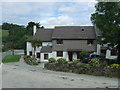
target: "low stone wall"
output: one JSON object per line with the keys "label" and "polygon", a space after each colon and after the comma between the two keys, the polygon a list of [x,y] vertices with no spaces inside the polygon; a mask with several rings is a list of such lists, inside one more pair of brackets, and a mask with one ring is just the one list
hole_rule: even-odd
{"label": "low stone wall", "polygon": [[115,77],[120,77],[120,73],[118,72],[120,72],[120,68],[106,68],[96,67],[84,65],[79,65],[71,63],[67,64],[63,64],[53,63],[46,63],[45,66],[45,68],[51,70],[56,71],[71,72],[72,73],[85,74],[98,76],[102,76]]}

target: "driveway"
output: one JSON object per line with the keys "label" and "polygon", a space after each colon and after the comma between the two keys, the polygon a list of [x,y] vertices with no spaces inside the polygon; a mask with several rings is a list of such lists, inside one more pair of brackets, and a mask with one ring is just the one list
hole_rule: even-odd
{"label": "driveway", "polygon": [[16,63],[14,63],[4,64],[2,68],[3,69],[2,72],[3,77],[2,78],[2,87],[5,88],[117,88],[118,86],[118,79],[116,78],[101,77],[97,76],[93,76],[81,74],[77,74],[71,73],[60,72],[50,71],[43,68],[44,66],[44,64],[42,62],[40,65],[36,66],[31,66],[27,65],[23,62],[23,58],[21,58],[20,62]]}

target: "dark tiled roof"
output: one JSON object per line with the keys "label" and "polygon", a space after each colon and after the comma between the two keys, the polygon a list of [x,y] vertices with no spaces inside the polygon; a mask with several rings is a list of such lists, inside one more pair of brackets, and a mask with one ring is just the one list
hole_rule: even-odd
{"label": "dark tiled roof", "polygon": [[51,53],[52,51],[52,47],[50,46],[42,46],[41,51],[41,53],[46,53],[44,52]]}
{"label": "dark tiled roof", "polygon": [[53,29],[38,29],[35,35],[35,37],[41,40],[42,41],[51,41],[52,39],[52,37]]}
{"label": "dark tiled roof", "polygon": [[55,29],[52,36],[52,39],[95,39],[96,36],[95,35],[94,27],[92,26],[61,26],[59,27],[55,27]]}

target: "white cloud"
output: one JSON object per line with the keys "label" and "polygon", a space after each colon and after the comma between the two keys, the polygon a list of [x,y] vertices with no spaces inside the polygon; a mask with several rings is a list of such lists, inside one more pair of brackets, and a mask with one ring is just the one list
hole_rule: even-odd
{"label": "white cloud", "polygon": [[95,2],[95,0],[1,0],[4,2]]}
{"label": "white cloud", "polygon": [[46,27],[50,27],[64,25],[76,25],[74,26],[83,25],[91,25],[90,20],[90,14],[94,12],[94,3],[77,2],[71,3],[54,3],[56,2],[49,3],[39,2],[35,3],[35,2],[30,3],[26,2],[19,3],[11,2],[11,3],[6,2],[4,3],[3,4],[3,21],[6,22],[14,23],[19,24],[25,24],[25,25],[30,21],[41,22],[42,25]]}
{"label": "white cloud", "polygon": [[87,14],[95,11],[95,6],[94,8],[95,3],[93,2],[84,2],[82,3],[78,2],[80,3],[76,3],[68,6],[66,5],[61,6],[58,10],[61,12],[66,13],[72,16],[79,16],[77,15]]}
{"label": "white cloud", "polygon": [[[51,11],[49,10],[53,8],[51,8],[54,3],[27,3],[19,2],[21,3],[9,2],[10,3],[6,2],[8,3],[3,3],[3,9],[2,7],[3,11],[4,16],[5,15],[9,14],[10,15],[19,15],[34,14],[36,11],[37,13],[42,12],[46,12]],[[50,7],[46,9],[45,7]]]}
{"label": "white cloud", "polygon": [[71,17],[67,15],[63,15],[56,17],[52,17],[45,19],[41,20],[41,24],[46,27],[53,28],[55,26],[75,26],[84,25],[88,25],[89,21],[88,19],[84,18],[80,19],[76,19]]}

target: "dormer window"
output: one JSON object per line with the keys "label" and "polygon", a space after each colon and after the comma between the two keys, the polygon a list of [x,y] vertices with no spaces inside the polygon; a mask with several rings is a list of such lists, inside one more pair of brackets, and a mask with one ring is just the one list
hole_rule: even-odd
{"label": "dormer window", "polygon": [[87,44],[93,44],[93,40],[87,40]]}
{"label": "dormer window", "polygon": [[59,39],[57,40],[57,44],[63,44],[63,40]]}

